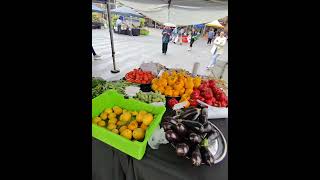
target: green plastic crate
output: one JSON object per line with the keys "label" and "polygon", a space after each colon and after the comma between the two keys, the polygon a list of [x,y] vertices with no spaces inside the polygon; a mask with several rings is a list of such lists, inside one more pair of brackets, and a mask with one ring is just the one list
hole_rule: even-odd
{"label": "green plastic crate", "polygon": [[133,111],[137,111],[144,110],[153,114],[154,115],[154,119],[147,129],[144,140],[143,142],[135,141],[134,142],[123,137],[108,130],[104,127],[101,127],[95,124],[92,124],[92,136],[97,139],[125,153],[139,160],[141,160],[145,152],[146,147],[147,143],[156,127],[161,121],[161,119],[166,109],[164,106],[155,106],[132,99],[126,99],[115,91],[113,90],[109,90],[97,97],[92,100],[92,118],[99,116],[101,112],[102,112],[107,108],[111,108],[114,106],[118,106],[125,109]]}

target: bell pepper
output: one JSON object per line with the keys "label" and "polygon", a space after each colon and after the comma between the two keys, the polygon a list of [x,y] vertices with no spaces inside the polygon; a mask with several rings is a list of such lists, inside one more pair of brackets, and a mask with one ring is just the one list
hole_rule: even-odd
{"label": "bell pepper", "polygon": [[198,103],[196,99],[190,99],[189,102],[190,102],[190,106],[197,107],[198,105]]}
{"label": "bell pepper", "polygon": [[174,105],[180,103],[176,100],[178,99],[172,98],[168,101],[169,108],[170,106],[172,108]]}

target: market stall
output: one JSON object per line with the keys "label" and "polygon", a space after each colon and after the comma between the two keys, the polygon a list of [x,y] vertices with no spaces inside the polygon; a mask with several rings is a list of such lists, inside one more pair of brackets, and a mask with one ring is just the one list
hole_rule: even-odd
{"label": "market stall", "polygon": [[109,82],[99,78],[93,78],[92,89],[92,137],[92,163],[93,179],[130,179],[134,180],[147,179],[166,179],[170,180],[183,179],[198,180],[215,179],[223,180],[227,178],[227,115],[228,99],[223,86],[223,81],[209,77],[195,75],[197,72],[190,73],[182,69],[171,69],[157,63],[143,63],[140,67],[129,72],[121,80]]}
{"label": "market stall", "polygon": [[[136,28],[141,25],[139,23],[139,18],[143,18],[144,16],[138,13],[132,9],[124,6],[123,6],[112,10],[111,9],[111,13],[114,14],[119,15],[123,17],[122,20],[121,30],[118,32],[121,34],[128,35],[139,36],[140,34],[140,28]],[[136,27],[134,27],[134,22],[136,22]],[[117,28],[116,26],[115,28]]]}

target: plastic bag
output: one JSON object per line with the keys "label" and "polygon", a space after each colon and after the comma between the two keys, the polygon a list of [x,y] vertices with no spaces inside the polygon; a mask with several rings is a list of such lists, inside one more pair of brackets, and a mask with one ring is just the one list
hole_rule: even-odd
{"label": "plastic bag", "polygon": [[215,119],[224,118],[228,118],[228,108],[222,107],[217,107],[211,106],[199,100],[197,100],[197,102],[203,105],[208,106],[208,119]]}
{"label": "plastic bag", "polygon": [[154,131],[152,136],[151,137],[148,142],[149,146],[153,149],[158,149],[160,144],[165,144],[169,143],[169,140],[168,142],[165,136],[165,133],[163,128],[160,129],[160,126],[157,126]]}

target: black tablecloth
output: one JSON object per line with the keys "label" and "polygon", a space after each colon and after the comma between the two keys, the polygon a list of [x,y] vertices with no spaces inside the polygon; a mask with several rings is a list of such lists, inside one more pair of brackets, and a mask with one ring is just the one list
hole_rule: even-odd
{"label": "black tablecloth", "polygon": [[[160,145],[159,149],[155,150],[151,149],[147,144],[147,150],[142,160],[137,160],[102,142],[92,137],[92,166],[93,180],[167,180],[228,180],[228,154],[222,162],[211,167],[204,165],[200,167],[194,167],[191,165],[191,161],[183,158],[177,157],[173,148],[168,144]],[[228,119],[218,119],[216,120],[209,120],[212,122],[222,131],[227,141],[228,141]]]}

